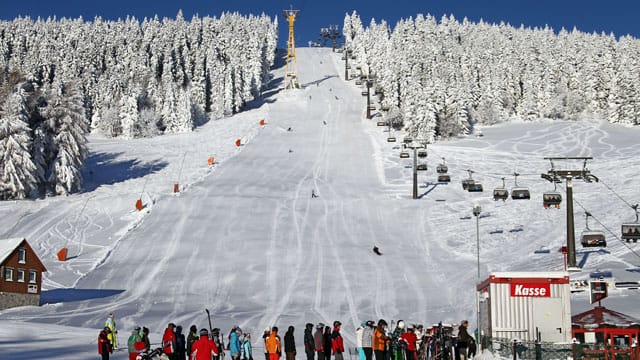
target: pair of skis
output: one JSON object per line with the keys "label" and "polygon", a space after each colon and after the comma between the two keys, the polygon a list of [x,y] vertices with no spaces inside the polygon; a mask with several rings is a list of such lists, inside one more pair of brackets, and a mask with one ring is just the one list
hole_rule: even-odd
{"label": "pair of skis", "polygon": [[[206,308],[205,309],[206,313],[207,313],[209,328],[210,329],[209,333],[209,337],[212,341],[216,341],[215,340],[213,336],[213,329],[211,319],[210,311]],[[222,345],[218,352],[220,353],[219,358],[220,360],[224,359],[225,355],[225,353]]]}

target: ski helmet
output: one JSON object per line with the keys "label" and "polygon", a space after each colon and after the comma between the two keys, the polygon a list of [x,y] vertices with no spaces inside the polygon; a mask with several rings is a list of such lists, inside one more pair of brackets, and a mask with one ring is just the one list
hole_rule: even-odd
{"label": "ski helmet", "polygon": [[370,320],[369,320],[367,321],[366,322],[366,326],[370,327],[374,327],[374,321]]}
{"label": "ski helmet", "polygon": [[202,336],[208,336],[209,333],[207,329],[205,328],[204,328],[200,330],[199,335]]}
{"label": "ski helmet", "polygon": [[378,326],[386,326],[388,325],[386,321],[384,319],[380,319],[378,322]]}
{"label": "ski helmet", "polygon": [[341,326],[341,322],[339,321],[334,321],[333,325],[334,327],[338,327]]}
{"label": "ski helmet", "polygon": [[398,320],[397,327],[397,328],[402,329],[404,329],[405,325],[405,324],[403,320]]}

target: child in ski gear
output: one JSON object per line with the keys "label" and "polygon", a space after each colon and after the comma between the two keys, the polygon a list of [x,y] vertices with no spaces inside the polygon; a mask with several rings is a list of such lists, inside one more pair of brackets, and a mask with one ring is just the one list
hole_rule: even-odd
{"label": "child in ski gear", "polygon": [[209,338],[208,330],[203,328],[199,331],[200,338],[193,343],[192,347],[192,351],[191,355],[190,360],[210,360],[214,357],[218,356],[219,350],[216,345],[214,341]]}
{"label": "child in ski gear", "polygon": [[174,331],[175,327],[175,324],[169,323],[163,335],[162,341],[162,345],[164,352],[168,355],[171,360],[175,360],[176,348],[176,336]]}
{"label": "child in ski gear", "polygon": [[135,349],[135,342],[139,342],[143,339],[142,338],[140,334],[140,330],[141,330],[139,326],[136,326],[132,331],[127,343],[128,346],[129,360],[135,360],[139,353],[140,352]]}
{"label": "child in ski gear", "polygon": [[304,337],[303,339],[307,360],[314,360],[315,350],[315,344],[314,337],[312,333],[313,328],[313,324],[309,323],[308,322],[305,326]]}
{"label": "child in ski gear", "polygon": [[294,334],[294,328],[293,326],[289,326],[287,332],[285,333],[284,340],[284,348],[286,356],[286,360],[295,360],[296,352]]}
{"label": "child in ski gear", "polygon": [[281,355],[282,350],[280,337],[278,334],[278,327],[274,326],[265,341],[266,349],[269,355],[269,360],[279,360]]}
{"label": "child in ski gear", "polygon": [[198,340],[199,336],[196,325],[191,325],[190,330],[186,340],[186,354],[189,359],[191,358],[192,348],[193,343],[197,340]]}
{"label": "child in ski gear", "polygon": [[113,313],[109,313],[107,320],[105,322],[105,327],[108,327],[110,331],[109,335],[108,333],[108,338],[114,350],[118,348],[117,339],[116,334],[117,336],[117,329],[115,319]]}
{"label": "child in ski gear", "polygon": [[316,332],[314,333],[314,337],[315,349],[317,353],[318,357],[318,360],[324,360],[324,353],[323,349],[324,349],[323,335],[324,325],[323,323],[319,323],[316,327]]}
{"label": "child in ski gear", "polygon": [[108,338],[108,334],[111,330],[109,328],[105,326],[105,328],[99,333],[98,340],[98,352],[101,356],[101,360],[109,360],[109,354],[113,351],[111,345],[111,344]]}
{"label": "child in ski gear", "polygon": [[332,343],[332,351],[334,355],[335,360],[343,360],[343,356],[344,348],[343,339],[340,333],[341,323],[338,321],[334,321],[333,325],[334,325],[333,331],[331,335]]}

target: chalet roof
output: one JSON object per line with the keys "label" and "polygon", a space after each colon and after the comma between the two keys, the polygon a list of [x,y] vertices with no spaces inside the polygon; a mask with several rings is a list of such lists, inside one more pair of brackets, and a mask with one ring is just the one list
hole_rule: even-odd
{"label": "chalet roof", "polygon": [[583,328],[612,327],[640,327],[640,320],[634,318],[630,316],[599,306],[589,310],[572,316],[572,325]]}
{"label": "chalet roof", "polygon": [[11,254],[25,239],[23,238],[11,238],[9,239],[0,239],[0,264],[4,262]]}

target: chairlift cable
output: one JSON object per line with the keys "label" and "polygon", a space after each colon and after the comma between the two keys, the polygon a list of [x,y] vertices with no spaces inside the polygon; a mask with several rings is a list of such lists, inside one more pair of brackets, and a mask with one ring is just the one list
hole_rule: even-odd
{"label": "chairlift cable", "polygon": [[[590,213],[592,218],[598,223],[617,240],[624,246],[633,254],[640,258],[640,253],[636,252],[633,248],[630,247],[626,241],[624,241],[614,232],[604,224],[596,217],[589,211],[574,197],[573,201],[585,211]],[[560,188],[563,185],[559,185]]]}
{"label": "chairlift cable", "polygon": [[633,209],[633,205],[628,202],[615,191],[614,191],[612,187],[611,187],[603,181],[601,179],[599,182],[601,183],[609,190],[614,194],[622,201],[628,206]]}

